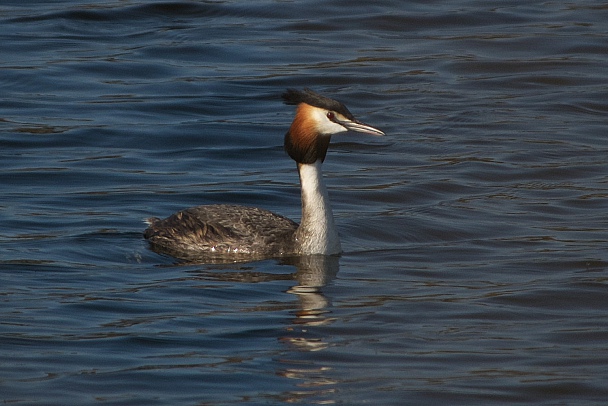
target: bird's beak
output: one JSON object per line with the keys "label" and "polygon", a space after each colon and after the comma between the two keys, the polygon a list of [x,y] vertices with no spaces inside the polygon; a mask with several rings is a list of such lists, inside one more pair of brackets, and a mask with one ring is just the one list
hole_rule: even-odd
{"label": "bird's beak", "polygon": [[341,120],[337,122],[343,126],[350,131],[358,132],[370,134],[378,136],[382,136],[386,134],[378,129],[368,125],[356,120]]}

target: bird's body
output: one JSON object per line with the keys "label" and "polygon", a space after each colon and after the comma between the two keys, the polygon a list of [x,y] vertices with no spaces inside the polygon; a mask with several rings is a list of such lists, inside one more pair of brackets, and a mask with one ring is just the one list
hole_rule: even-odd
{"label": "bird's body", "polygon": [[286,103],[298,106],[295,118],[285,137],[285,148],[290,157],[297,162],[302,191],[302,217],[300,225],[287,218],[259,208],[233,205],[210,205],[194,207],[177,212],[165,219],[151,218],[147,220],[149,225],[144,234],[155,250],[180,258],[189,259],[222,258],[226,260],[244,260],[296,255],[322,254],[327,255],[340,254],[341,248],[320,166],[325,158],[331,135],[349,130],[379,135],[384,135],[381,131],[357,121],[343,104],[310,91],[288,90],[283,96]]}
{"label": "bird's body", "polygon": [[239,256],[258,256],[262,257],[286,255],[294,252],[294,235],[298,227],[297,223],[287,218],[259,208],[235,205],[227,205],[219,204],[192,207],[178,212],[163,220],[156,218],[149,219],[150,225],[145,232],[145,237],[155,245],[166,248],[168,253],[174,252],[173,256],[186,258],[209,255],[214,256],[228,255]]}

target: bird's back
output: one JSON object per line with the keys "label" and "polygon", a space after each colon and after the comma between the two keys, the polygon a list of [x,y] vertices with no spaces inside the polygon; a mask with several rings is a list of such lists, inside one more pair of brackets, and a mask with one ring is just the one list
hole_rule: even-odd
{"label": "bird's back", "polygon": [[150,225],[145,231],[144,235],[156,250],[167,253],[175,257],[187,259],[208,256],[231,256],[264,257],[288,255],[294,253],[294,236],[298,224],[287,218],[259,208],[234,205],[204,205],[182,210],[164,219],[152,218],[148,220]]}

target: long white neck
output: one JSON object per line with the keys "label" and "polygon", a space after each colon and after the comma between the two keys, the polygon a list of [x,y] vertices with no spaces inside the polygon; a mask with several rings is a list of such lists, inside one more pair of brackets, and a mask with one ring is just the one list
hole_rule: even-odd
{"label": "long white neck", "polygon": [[302,203],[302,216],[301,223],[296,232],[296,244],[300,254],[324,254],[328,255],[341,253],[341,249],[339,237],[335,225],[327,191],[323,180],[321,168],[321,161],[319,160],[311,164],[298,164],[301,185]]}

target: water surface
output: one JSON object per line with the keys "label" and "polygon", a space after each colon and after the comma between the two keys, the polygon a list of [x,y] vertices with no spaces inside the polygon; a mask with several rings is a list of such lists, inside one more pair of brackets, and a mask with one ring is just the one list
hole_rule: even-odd
{"label": "water surface", "polygon": [[[608,398],[608,278],[608,160],[608,55],[608,8],[595,2],[421,2],[407,1],[203,2],[61,0],[36,2],[4,1],[0,7],[0,225],[0,400],[12,405],[142,404],[372,404],[395,405],[471,404],[600,405]],[[308,87],[343,101],[358,118],[387,132],[383,138],[352,134],[334,137],[324,168],[344,253],[339,259],[321,257],[227,265],[186,264],[152,252],[142,237],[143,219],[200,204],[229,203],[260,206],[298,220],[300,199],[295,165],[283,152],[282,139],[293,115],[292,107],[281,104],[280,95],[286,87]]]}

